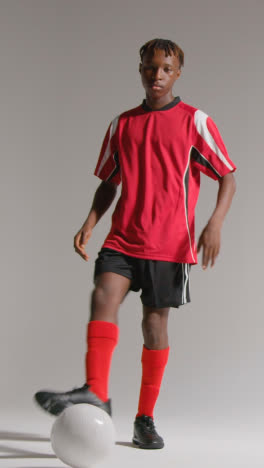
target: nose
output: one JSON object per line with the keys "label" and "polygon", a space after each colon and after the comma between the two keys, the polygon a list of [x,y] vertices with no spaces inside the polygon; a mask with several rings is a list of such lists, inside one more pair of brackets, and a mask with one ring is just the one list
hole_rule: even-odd
{"label": "nose", "polygon": [[160,68],[155,68],[157,69],[153,69],[153,78],[156,80],[160,80],[162,77],[162,69]]}

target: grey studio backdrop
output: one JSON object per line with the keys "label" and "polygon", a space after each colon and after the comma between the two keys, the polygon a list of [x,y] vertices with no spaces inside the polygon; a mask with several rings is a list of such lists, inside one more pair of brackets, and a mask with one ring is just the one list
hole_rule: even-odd
{"label": "grey studio backdrop", "polygon": [[[232,426],[251,432],[261,428],[263,417],[263,296],[262,291],[263,225],[262,186],[261,103],[263,90],[260,86],[262,33],[263,3],[259,1],[138,1],[82,1],[78,0],[0,1],[1,104],[0,110],[1,154],[1,339],[0,343],[2,412],[35,414],[39,411],[32,402],[32,394],[40,388],[67,390],[84,382],[84,359],[86,348],[86,330],[95,258],[109,230],[113,206],[96,227],[87,248],[91,260],[86,264],[73,250],[73,238],[86,217],[99,181],[93,174],[105,132],[111,119],[121,112],[142,103],[144,92],[138,71],[140,45],[154,37],[172,38],[184,49],[186,61],[181,78],[175,84],[174,93],[190,104],[203,110],[216,121],[231,156],[238,168],[236,173],[237,193],[223,228],[221,252],[214,269],[203,272],[200,265],[193,267],[191,277],[191,304],[170,311],[169,331],[171,352],[156,412],[158,419],[170,418],[181,423]],[[120,340],[113,358],[110,382],[110,391],[115,417],[133,418],[136,411],[141,374],[141,306],[139,294],[130,293],[120,308]],[[197,239],[215,205],[218,184],[203,176],[197,211],[196,234]]]}

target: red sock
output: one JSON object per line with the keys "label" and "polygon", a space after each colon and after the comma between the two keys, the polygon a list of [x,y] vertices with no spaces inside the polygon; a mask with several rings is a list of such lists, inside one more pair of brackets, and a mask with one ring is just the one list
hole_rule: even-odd
{"label": "red sock", "polygon": [[150,350],[145,347],[143,347],[141,363],[142,361],[142,377],[139,401],[137,417],[138,416],[144,415],[153,417],[153,413],[156,402],[158,397],[163,376],[166,365],[168,360],[169,354],[169,347],[165,349],[159,350]]}
{"label": "red sock", "polygon": [[86,355],[86,382],[90,387],[91,391],[95,393],[101,400],[106,401],[108,400],[108,385],[112,356],[115,346],[117,345],[119,332],[118,326],[110,322],[98,321],[92,321],[88,323],[87,332],[87,339],[88,349]]}

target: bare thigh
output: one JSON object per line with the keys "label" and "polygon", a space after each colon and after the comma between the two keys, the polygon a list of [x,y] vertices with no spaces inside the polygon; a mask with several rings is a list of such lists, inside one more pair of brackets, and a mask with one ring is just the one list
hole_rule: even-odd
{"label": "bare thigh", "polygon": [[92,294],[91,307],[91,313],[90,320],[98,320],[110,322],[117,324],[118,322],[118,313],[119,307],[129,290],[131,284],[131,280],[118,274],[111,272],[106,272],[97,276],[95,283],[95,288]]}

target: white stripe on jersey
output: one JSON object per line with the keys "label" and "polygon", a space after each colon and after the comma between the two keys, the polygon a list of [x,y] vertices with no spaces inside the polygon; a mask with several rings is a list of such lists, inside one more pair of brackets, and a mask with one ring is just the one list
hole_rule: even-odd
{"label": "white stripe on jersey", "polygon": [[110,142],[111,142],[112,137],[114,134],[118,125],[119,115],[116,117],[115,117],[111,123],[109,137],[107,146],[99,167],[97,172],[97,176],[100,176],[100,173],[106,162],[111,154]]}
{"label": "white stripe on jersey", "polygon": [[223,154],[212,136],[209,131],[207,127],[206,121],[208,117],[209,116],[202,111],[201,110],[197,110],[194,115],[194,120],[196,128],[198,132],[206,142],[212,150],[216,153],[219,158],[228,168],[228,169],[233,170],[233,168],[227,160]]}
{"label": "white stripe on jersey", "polygon": [[186,173],[189,167],[190,160],[192,147],[191,146],[189,153],[188,161],[183,177],[183,181],[184,199],[185,219],[187,228],[189,241],[190,250],[194,263],[195,261],[195,260],[192,248],[192,243],[190,234],[189,223],[187,212],[186,200],[186,196],[185,179]]}

